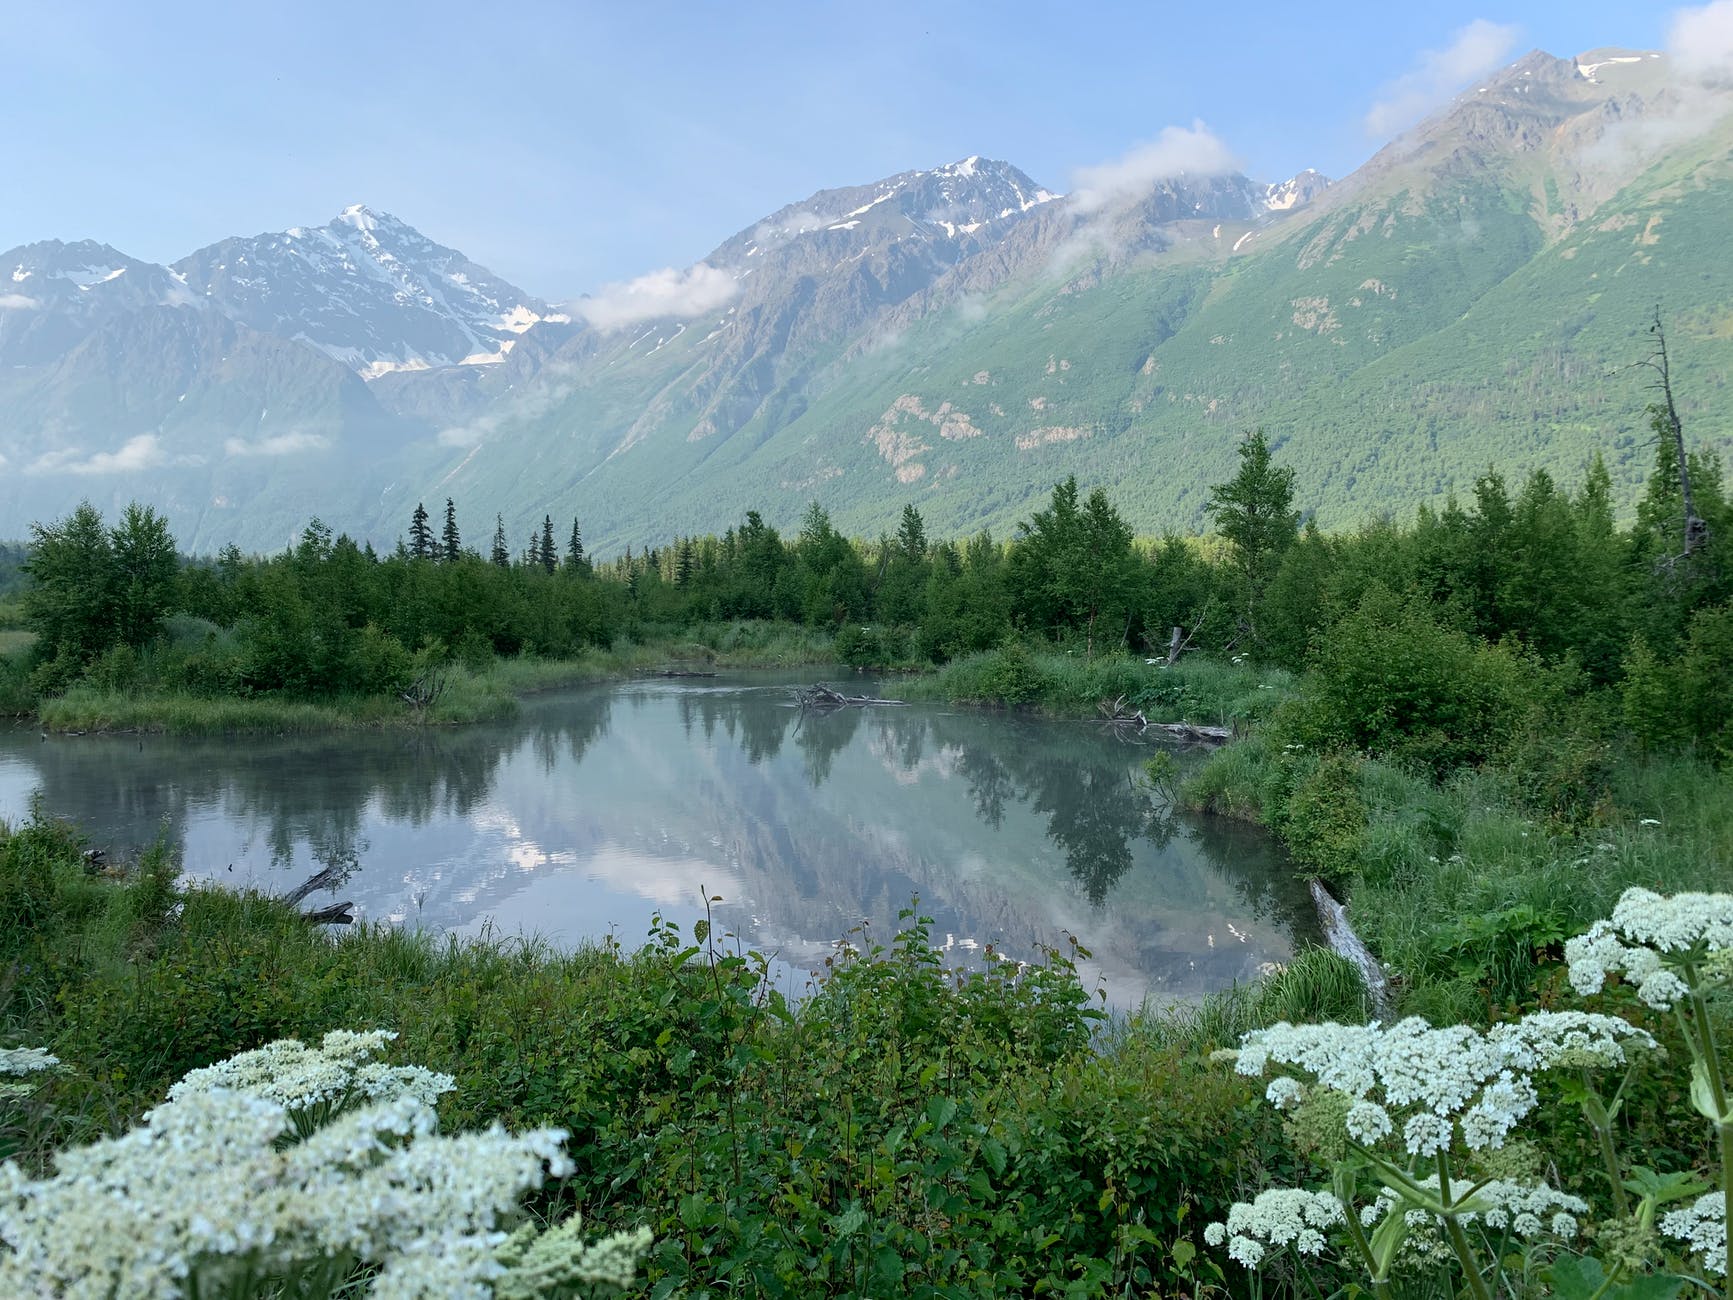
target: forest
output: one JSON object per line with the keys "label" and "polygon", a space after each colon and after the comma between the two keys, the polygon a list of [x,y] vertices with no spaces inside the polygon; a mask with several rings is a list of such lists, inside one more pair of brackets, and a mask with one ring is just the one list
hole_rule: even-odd
{"label": "forest", "polygon": [[[439,527],[421,507],[390,554],[313,525],[282,555],[184,558],[160,515],[136,505],[110,525],[91,507],[36,527],[6,611],[5,706],[50,726],[149,725],[250,725],[217,705],[328,707],[327,721],[392,725],[439,720],[460,682],[532,683],[537,665],[804,658],[903,673],[883,689],[984,705],[1225,724],[1236,736],[1184,780],[1160,749],[1112,812],[1141,835],[1179,809],[1260,823],[1283,844],[1295,871],[1335,891],[1381,968],[1379,984],[1327,948],[1308,949],[1258,983],[1108,1021],[1077,978],[1075,948],[1034,965],[951,972],[916,901],[896,937],[851,934],[797,1005],[770,987],[769,957],[701,924],[565,954],[531,940],[459,942],[375,925],[333,944],[277,899],[179,885],[170,843],[108,880],[93,874],[75,829],[39,817],[0,834],[0,1041],[52,1048],[54,1065],[0,1091],[0,1154],[43,1177],[30,1196],[83,1194],[52,1162],[77,1143],[98,1150],[184,1080],[312,1055],[319,1078],[381,1078],[349,1030],[390,1027],[403,1088],[435,1091],[451,1140],[559,1124],[574,1158],[506,1188],[539,1252],[579,1206],[614,1264],[526,1294],[1055,1296],[1258,1295],[1659,1300],[1720,1292],[1733,1142],[1726,997],[1733,903],[1724,890],[1733,849],[1733,511],[1716,457],[1691,451],[1665,406],[1654,410],[1654,472],[1633,518],[1619,519],[1600,463],[1568,487],[1539,471],[1513,486],[1489,468],[1469,498],[1335,535],[1317,529],[1261,433],[1241,443],[1237,474],[1210,490],[1210,537],[1137,539],[1105,493],[1067,481],[1007,539],[932,540],[912,505],[894,536],[847,539],[816,504],[786,539],[754,513],[726,532],[602,559],[550,515],[523,548],[465,546],[454,501]],[[326,1296],[391,1273],[409,1247],[388,1233],[358,1254],[311,1237],[240,1255],[175,1227],[204,1293]],[[55,1268],[83,1268],[81,1250],[46,1211],[30,1230]],[[334,1110],[295,1111],[294,1123],[337,1133],[359,1085],[344,1083]],[[528,1243],[487,1256],[498,1278],[518,1276]]]}

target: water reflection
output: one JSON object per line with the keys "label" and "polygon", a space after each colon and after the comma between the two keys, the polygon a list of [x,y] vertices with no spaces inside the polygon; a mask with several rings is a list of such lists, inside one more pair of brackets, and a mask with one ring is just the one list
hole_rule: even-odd
{"label": "water reflection", "polygon": [[1192,994],[1253,975],[1313,927],[1308,900],[1261,838],[1233,825],[1174,814],[1132,783],[1145,750],[1119,745],[1092,726],[919,708],[803,713],[788,706],[787,691],[762,682],[639,682],[535,699],[514,724],[403,734],[188,740],[154,737],[37,738],[33,732],[0,733],[0,816],[19,817],[37,789],[48,812],[72,818],[121,852],[149,842],[162,828],[183,846],[189,873],[284,892],[321,867],[331,867],[358,913],[459,932],[532,930],[568,942],[613,931],[628,941],[642,934],[656,909],[685,922],[697,917],[701,887],[725,897],[721,919],[802,970],[820,962],[833,940],[863,920],[888,938],[897,912],[915,894],[960,957],[988,945],[1021,957],[1071,931],[1095,952],[1084,974],[1104,980],[1114,1003]]}

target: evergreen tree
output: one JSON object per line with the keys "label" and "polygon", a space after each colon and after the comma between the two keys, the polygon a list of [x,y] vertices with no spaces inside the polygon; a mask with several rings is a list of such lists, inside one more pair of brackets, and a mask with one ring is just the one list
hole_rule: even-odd
{"label": "evergreen tree", "polygon": [[695,565],[693,544],[691,538],[684,538],[677,542],[674,578],[675,584],[682,588],[689,586],[693,577]]}
{"label": "evergreen tree", "polygon": [[578,518],[574,515],[565,561],[568,568],[581,571],[589,568],[582,540]]}
{"label": "evergreen tree", "polygon": [[1258,641],[1257,616],[1264,589],[1274,575],[1282,554],[1298,536],[1299,512],[1293,509],[1294,470],[1276,467],[1262,428],[1241,443],[1239,450],[1239,468],[1233,480],[1213,486],[1205,511],[1214,517],[1217,528],[1229,544],[1241,582],[1245,629]]}
{"label": "evergreen tree", "polygon": [[501,569],[510,569],[510,558],[503,521],[503,515],[496,515],[496,528],[490,554],[490,562]]}
{"label": "evergreen tree", "polygon": [[434,541],[428,514],[423,504],[419,502],[413,514],[409,535],[409,553],[413,559],[429,559],[434,557]]}
{"label": "evergreen tree", "polygon": [[558,562],[551,519],[551,515],[545,515],[540,540],[539,562],[546,573],[553,574],[556,570]]}
{"label": "evergreen tree", "polygon": [[459,531],[456,521],[454,504],[452,498],[448,497],[446,502],[444,527],[442,537],[442,559],[448,563],[455,563],[460,558],[461,550]]}

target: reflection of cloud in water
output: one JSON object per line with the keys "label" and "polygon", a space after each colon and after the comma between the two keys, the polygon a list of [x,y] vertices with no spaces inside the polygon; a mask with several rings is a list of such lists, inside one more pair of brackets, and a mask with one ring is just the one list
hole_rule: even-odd
{"label": "reflection of cloud in water", "polygon": [[1310,902],[1265,839],[1225,823],[1174,816],[1134,789],[1130,778],[1146,751],[1117,745],[1088,726],[918,708],[800,716],[780,688],[726,682],[595,687],[527,701],[519,722],[446,731],[229,741],[142,737],[37,741],[33,735],[0,733],[0,815],[19,816],[38,787],[50,812],[71,817],[118,851],[148,844],[163,823],[184,844],[189,873],[282,892],[328,861],[357,864],[340,891],[364,915],[461,933],[539,934],[564,942],[609,934],[635,944],[657,910],[684,927],[702,913],[701,890],[723,895],[717,925],[805,970],[821,965],[837,939],[865,920],[875,941],[890,942],[899,910],[918,894],[935,936],[960,963],[980,963],[985,946],[1025,960],[1072,932],[1095,954],[1078,965],[1087,985],[1103,977],[1115,1004],[1196,993],[1249,977],[1290,954],[1294,933],[1312,928]]}

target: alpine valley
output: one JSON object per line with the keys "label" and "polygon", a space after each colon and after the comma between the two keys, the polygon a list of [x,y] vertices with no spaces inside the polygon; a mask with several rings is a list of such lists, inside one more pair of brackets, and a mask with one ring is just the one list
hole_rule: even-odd
{"label": "alpine valley", "polygon": [[1325,525],[1340,525],[1465,490],[1492,464],[1512,480],[1540,466],[1571,482],[1600,450],[1627,505],[1650,469],[1646,330],[1659,305],[1674,349],[1674,382],[1693,441],[1726,447],[1733,430],[1721,395],[1733,360],[1733,91],[1688,80],[1655,53],[1603,49],[1568,60],[1532,52],[1332,184],[1314,171],[1272,184],[1233,174],[1170,174],[1132,191],[1053,193],[1009,163],[977,158],[815,194],[730,237],[685,274],[682,315],[610,294],[551,306],[388,215],[353,206],[324,226],[226,240],[162,267],[91,241],[31,243],[0,254],[0,538],[89,499],[110,514],[133,498],[158,506],[186,549],[282,547],[318,512],[331,527],[390,545],[418,503],[454,498],[471,541],[490,533],[496,512],[519,540],[544,518],[580,518],[592,549],[614,550],[727,527],[750,507],[785,525],[816,498],[844,533],[877,535],[912,501],[938,536],[1008,529],[1067,475],[1104,488],[1141,532],[1198,527],[1208,485],[1230,473],[1240,436],[1263,426]]}

